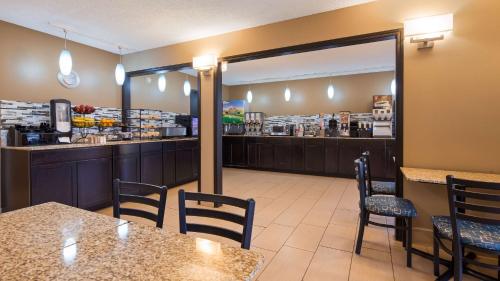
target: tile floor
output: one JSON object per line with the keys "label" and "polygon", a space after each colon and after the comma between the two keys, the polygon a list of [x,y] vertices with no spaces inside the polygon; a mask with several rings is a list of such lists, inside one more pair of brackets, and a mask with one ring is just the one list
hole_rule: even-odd
{"label": "tile floor", "polygon": [[[365,238],[361,255],[353,254],[358,225],[358,194],[355,180],[235,169],[224,169],[224,191],[226,195],[242,198],[254,198],[256,202],[252,249],[261,252],[265,258],[265,265],[257,277],[259,281],[276,280],[337,280],[373,280],[434,280],[431,262],[414,255],[413,268],[408,270],[405,265],[405,252],[400,243],[393,240],[392,232],[384,228],[369,226],[365,231]],[[178,210],[177,193],[178,187],[168,191],[167,207],[164,226],[174,231],[178,231]],[[192,235],[204,237],[238,246],[237,242],[213,236],[193,233]],[[235,224],[210,220],[210,222],[233,229],[242,229]],[[179,187],[191,191],[195,191],[197,187],[196,182]],[[154,225],[151,221],[129,218],[133,221]],[[108,208],[98,211],[105,214],[112,215],[112,209]],[[236,209],[225,206],[221,208],[231,211]],[[375,219],[385,222],[385,218],[379,217]]]}

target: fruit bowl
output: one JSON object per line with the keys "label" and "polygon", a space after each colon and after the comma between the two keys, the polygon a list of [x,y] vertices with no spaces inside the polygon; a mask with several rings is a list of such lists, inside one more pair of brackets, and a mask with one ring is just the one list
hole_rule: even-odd
{"label": "fruit bowl", "polygon": [[72,108],[75,113],[82,114],[91,114],[95,112],[95,108],[93,106],[89,105],[77,105]]}

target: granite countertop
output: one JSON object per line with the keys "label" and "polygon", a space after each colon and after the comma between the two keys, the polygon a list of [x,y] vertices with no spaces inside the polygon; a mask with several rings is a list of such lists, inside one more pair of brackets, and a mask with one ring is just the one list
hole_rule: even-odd
{"label": "granite countertop", "polygon": [[144,140],[139,140],[117,141],[111,141],[104,144],[93,144],[77,143],[65,144],[51,145],[29,146],[22,147],[6,146],[1,147],[4,149],[15,150],[30,151],[51,150],[58,149],[81,148],[93,147],[104,146],[122,145],[131,144],[135,144],[157,142],[172,142],[186,140],[196,140],[199,138],[191,137],[187,137],[183,138],[160,139]]}
{"label": "granite countertop", "polygon": [[446,185],[446,175],[452,175],[458,178],[470,180],[483,181],[487,182],[500,183],[500,174],[493,174],[472,172],[440,170],[415,168],[401,167],[401,170],[406,179],[409,181],[426,183],[439,184]]}
{"label": "granite countertop", "polygon": [[[132,223],[54,203],[44,204],[0,215],[0,261],[1,279],[10,280],[252,280],[263,264],[263,256],[255,252],[163,229]],[[39,243],[38,251],[32,252],[30,247]],[[60,245],[63,236],[65,243]]]}
{"label": "granite countertop", "polygon": [[303,137],[295,136],[280,136],[262,135],[258,136],[244,135],[225,135],[222,137],[247,137],[268,138],[285,138],[306,139],[342,139],[363,140],[395,140],[395,138],[391,138],[373,137],[329,137],[325,136],[311,137],[301,136]]}

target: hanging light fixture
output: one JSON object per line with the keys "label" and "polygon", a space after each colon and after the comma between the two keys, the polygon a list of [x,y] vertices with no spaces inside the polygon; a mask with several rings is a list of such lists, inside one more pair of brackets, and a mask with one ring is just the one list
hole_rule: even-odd
{"label": "hanging light fixture", "polygon": [[164,74],[161,74],[158,79],[158,87],[159,91],[163,93],[164,91],[165,93],[166,85],[166,78]]}
{"label": "hanging light fixture", "polygon": [[390,89],[393,96],[396,94],[396,81],[394,78],[391,82],[391,84]]}
{"label": "hanging light fixture", "polygon": [[291,97],[291,92],[289,86],[288,88],[288,84],[287,86],[284,93],[284,97],[286,102],[289,102]]}
{"label": "hanging light fixture", "polygon": [[335,94],[335,90],[333,85],[330,79],[330,83],[327,90],[327,94],[329,99],[333,99]]}
{"label": "hanging light fixture", "polygon": [[252,103],[253,98],[253,94],[251,90],[250,91],[250,87],[247,92],[246,98],[248,102],[248,103]]}
{"label": "hanging light fixture", "polygon": [[190,96],[191,90],[191,85],[188,79],[187,74],[186,77],[186,81],[185,79],[183,87],[184,95],[186,96]]}
{"label": "hanging light fixture", "polygon": [[67,33],[66,29],[63,29],[64,33],[64,48],[61,52],[59,56],[59,66],[61,74],[65,75],[65,76],[70,74],[72,70],[72,57],[70,52],[67,48]]}
{"label": "hanging light fixture", "polygon": [[118,46],[120,58],[120,62],[116,65],[115,72],[115,78],[117,85],[121,86],[124,84],[125,78],[125,71],[124,67],[122,63],[122,48],[119,46]]}

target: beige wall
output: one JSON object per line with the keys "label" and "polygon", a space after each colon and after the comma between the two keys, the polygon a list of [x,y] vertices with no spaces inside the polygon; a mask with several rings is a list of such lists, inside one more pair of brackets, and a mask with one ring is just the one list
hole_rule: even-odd
{"label": "beige wall", "polygon": [[[230,99],[245,99],[248,89],[252,90],[253,99],[250,105],[250,111],[263,112],[268,116],[277,115],[294,115],[326,113],[332,113],[341,111],[362,112],[371,112],[373,101],[373,95],[391,95],[390,86],[391,82],[394,78],[394,72],[383,72],[353,75],[308,79],[296,80],[285,82],[277,82],[248,85],[229,86],[229,95]],[[331,81],[334,86],[335,92],[334,98],[330,100],[327,95],[327,88]],[[288,84],[292,94],[289,102],[284,101],[284,90]]]}
{"label": "beige wall", "polygon": [[121,87],[117,86],[114,77],[114,69],[119,60],[117,55],[94,48],[71,42],[67,42],[73,58],[73,69],[80,75],[81,83],[77,89],[67,89],[60,85],[57,79],[58,68],[58,57],[64,43],[62,39],[1,21],[0,22],[0,98],[10,100],[46,102],[53,98],[65,98],[77,104],[82,103],[100,106],[121,107]]}
{"label": "beige wall", "polygon": [[[500,0],[380,0],[371,3],[255,28],[133,54],[126,57],[127,69],[133,69],[187,62],[194,56],[206,53],[215,53],[221,56],[228,56],[274,48],[374,32],[402,27],[405,19],[454,12],[454,32],[446,40],[437,42],[433,49],[420,51],[406,39],[404,46],[404,166],[491,172],[500,173],[499,154],[500,128],[497,123],[500,118],[500,88],[498,84],[500,72],[500,37],[498,15]],[[445,213],[444,187],[429,185],[406,183],[405,194],[415,202],[420,214],[415,225],[429,230],[429,214]]]}
{"label": "beige wall", "polygon": [[171,112],[182,113],[190,113],[190,98],[184,95],[183,87],[186,77],[190,81],[192,89],[197,89],[197,78],[178,72],[169,72],[165,74],[167,82],[165,92],[160,92],[158,88],[158,80],[159,74],[134,77],[131,78],[131,108],[153,109]]}

